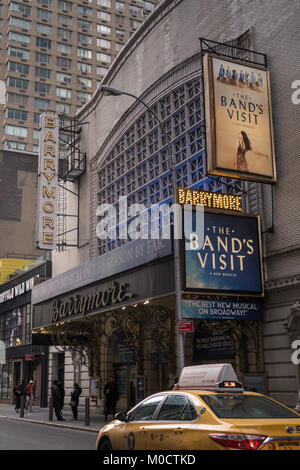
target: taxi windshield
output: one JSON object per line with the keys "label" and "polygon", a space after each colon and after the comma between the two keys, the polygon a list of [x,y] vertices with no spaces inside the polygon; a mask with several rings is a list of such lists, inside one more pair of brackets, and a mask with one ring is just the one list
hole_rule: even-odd
{"label": "taxi windshield", "polygon": [[300,419],[298,415],[291,410],[287,409],[279,404],[276,403],[266,397],[238,394],[231,395],[201,395],[201,399],[210,407],[217,417],[227,419],[269,419],[292,418],[296,418]]}

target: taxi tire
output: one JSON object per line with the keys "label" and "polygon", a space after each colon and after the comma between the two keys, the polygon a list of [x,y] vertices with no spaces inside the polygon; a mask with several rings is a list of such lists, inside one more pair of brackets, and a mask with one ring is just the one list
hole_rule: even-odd
{"label": "taxi tire", "polygon": [[112,447],[110,440],[106,437],[102,439],[101,440],[99,444],[98,449],[100,451],[108,451],[113,450]]}

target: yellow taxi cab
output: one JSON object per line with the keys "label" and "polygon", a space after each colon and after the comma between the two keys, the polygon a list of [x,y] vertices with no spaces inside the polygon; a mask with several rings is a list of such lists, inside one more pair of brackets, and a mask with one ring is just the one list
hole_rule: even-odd
{"label": "yellow taxi cab", "polygon": [[96,444],[96,450],[269,450],[300,450],[300,415],[282,404],[262,394],[246,391],[238,381],[234,370],[231,364],[211,364],[205,365],[186,367],[181,372],[176,389],[154,394],[145,399],[126,413],[120,412],[115,415],[115,419],[100,430]]}

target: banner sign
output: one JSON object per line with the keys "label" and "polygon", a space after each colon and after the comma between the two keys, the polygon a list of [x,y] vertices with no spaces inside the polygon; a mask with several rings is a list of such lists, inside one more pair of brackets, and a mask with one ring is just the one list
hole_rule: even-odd
{"label": "banner sign", "polygon": [[187,291],[210,292],[233,295],[263,295],[263,283],[259,216],[249,215],[233,215],[226,213],[210,212],[204,211],[204,227],[199,228],[196,224],[195,232],[192,232],[193,222],[193,211],[185,207],[184,214],[184,230],[183,289]]}
{"label": "banner sign", "polygon": [[59,149],[59,118],[53,113],[47,112],[40,115],[40,123],[41,127],[40,134],[39,164],[38,173],[38,201],[37,224],[37,241],[39,249],[50,250],[56,249],[57,231],[58,190],[58,171]]}
{"label": "banner sign", "polygon": [[182,318],[205,319],[218,319],[225,320],[229,319],[240,320],[262,320],[262,303],[258,302],[225,301],[211,300],[196,300],[182,299]]}
{"label": "banner sign", "polygon": [[250,65],[244,62],[207,54],[206,53],[204,60],[205,106],[206,118],[208,174],[255,181],[276,182],[275,158],[270,91],[269,71],[262,66]]}
{"label": "banner sign", "polygon": [[211,360],[219,360],[232,359],[235,355],[234,350],[234,346],[232,338],[228,335],[219,333],[212,334],[212,331],[203,327],[202,329],[195,332],[194,339],[193,358],[193,362]]}
{"label": "banner sign", "polygon": [[65,293],[88,285],[128,270],[171,255],[172,253],[172,244],[170,239],[148,240],[138,239],[124,245],[65,272],[40,284],[33,287],[32,294],[32,304],[36,304]]}

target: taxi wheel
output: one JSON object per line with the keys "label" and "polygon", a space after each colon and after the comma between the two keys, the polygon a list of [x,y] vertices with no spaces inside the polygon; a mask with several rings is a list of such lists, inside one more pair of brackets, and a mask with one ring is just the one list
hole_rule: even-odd
{"label": "taxi wheel", "polygon": [[99,451],[107,451],[112,450],[112,448],[110,440],[107,438],[103,438],[100,442],[98,448]]}

